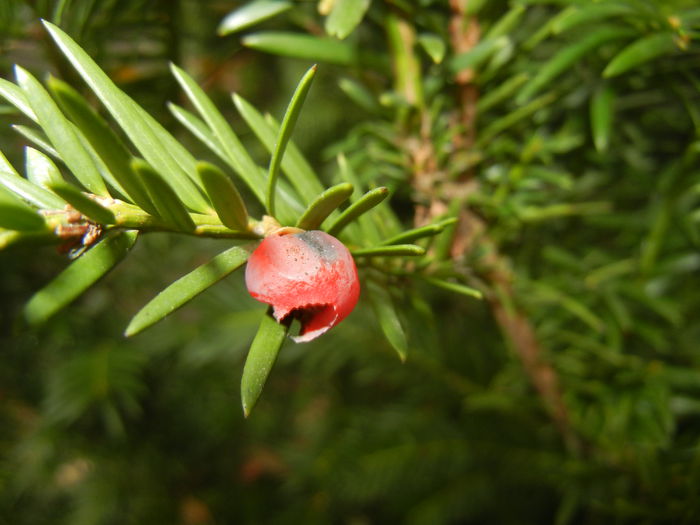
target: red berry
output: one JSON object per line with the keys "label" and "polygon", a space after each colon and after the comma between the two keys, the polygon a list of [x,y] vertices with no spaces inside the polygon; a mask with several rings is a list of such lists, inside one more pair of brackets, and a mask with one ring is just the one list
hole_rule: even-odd
{"label": "red berry", "polygon": [[315,230],[283,235],[272,235],[265,238],[251,255],[247,263],[245,278],[248,290],[252,297],[272,306],[275,319],[280,323],[291,317],[300,320],[301,328],[299,335],[292,338],[297,342],[309,341],[326,332],[351,313],[358,300],[360,289],[358,274],[352,255],[342,243],[327,233]]}

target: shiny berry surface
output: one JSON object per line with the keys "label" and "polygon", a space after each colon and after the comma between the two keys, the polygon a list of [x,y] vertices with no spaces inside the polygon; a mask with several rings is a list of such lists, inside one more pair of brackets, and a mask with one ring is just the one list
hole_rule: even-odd
{"label": "shiny berry surface", "polygon": [[299,320],[301,324],[300,334],[292,339],[298,342],[309,341],[326,332],[351,313],[358,300],[360,288],[357,270],[351,254],[341,242],[327,233],[315,230],[283,235],[272,235],[265,238],[256,249],[248,260],[245,277],[248,290],[252,297],[273,307],[273,313],[278,322],[287,321],[290,316]]}

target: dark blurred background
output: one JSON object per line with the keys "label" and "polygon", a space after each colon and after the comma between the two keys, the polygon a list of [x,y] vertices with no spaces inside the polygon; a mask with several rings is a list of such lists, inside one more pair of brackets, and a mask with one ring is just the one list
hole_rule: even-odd
{"label": "dark blurred background", "polygon": [[[567,414],[558,420],[538,393],[517,349],[505,337],[489,301],[475,301],[417,281],[402,294],[399,313],[409,335],[409,360],[401,365],[363,300],[346,322],[310,345],[286,344],[252,417],[242,418],[239,389],[243,360],[258,323],[261,305],[249,298],[239,271],[154,327],[129,341],[121,335],[131,316],[158,291],[226,246],[225,242],[155,234],[144,236],[126,261],[81,298],[37,330],[25,327],[20,313],[24,303],[68,263],[53,247],[14,247],[0,253],[0,525],[305,523],[386,524],[697,523],[700,518],[700,409],[698,188],[699,60],[692,2],[631,2],[643,22],[606,21],[653,30],[677,12],[690,13],[686,54],[651,61],[641,70],[612,80],[617,93],[616,117],[608,148],[595,148],[589,123],[592,95],[600,86],[600,70],[625,45],[611,42],[575,64],[545,90],[553,96],[509,123],[499,120],[517,110],[514,94],[483,106],[476,133],[479,162],[455,156],[447,143],[462,130],[453,118],[465,104],[450,73],[421,54],[426,101],[444,138],[443,158],[460,161],[483,185],[472,202],[514,274],[514,296],[535,329],[544,357],[557,373]],[[311,62],[245,48],[237,36],[218,37],[217,26],[240,2],[221,0],[0,0],[0,76],[11,79],[15,62],[39,75],[49,71],[88,93],[41,28],[39,17],[54,20],[73,36],[117,83],[201,158],[214,160],[169,114],[166,102],[186,103],[167,65],[172,61],[190,72],[217,103],[262,166],[268,159],[236,113],[229,94],[234,91],[279,120],[296,83]],[[379,100],[397,92],[395,71],[323,63],[293,138],[327,184],[333,182],[336,152],[345,152],[365,181],[392,185],[395,209],[410,227],[420,195],[410,189],[412,168],[402,149],[419,125],[397,102],[373,112],[354,104],[337,84],[342,77],[362,84]],[[567,40],[537,33],[572,2],[497,2],[476,2],[483,36],[514,9],[521,9],[501,58],[482,65],[481,99],[519,73],[536,74],[546,60],[586,36],[586,28]],[[392,52],[384,20],[391,12],[448,40],[448,25],[457,1],[373,1],[366,20],[348,39],[378,56]],[[286,16],[265,22],[264,29],[316,32],[323,26],[316,2],[297,2]],[[22,167],[25,139],[9,127],[20,120],[9,106],[0,106],[0,148],[16,167]]]}

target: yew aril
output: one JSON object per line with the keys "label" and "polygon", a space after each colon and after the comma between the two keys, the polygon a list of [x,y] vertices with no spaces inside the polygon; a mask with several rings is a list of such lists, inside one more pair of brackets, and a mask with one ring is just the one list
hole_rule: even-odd
{"label": "yew aril", "polygon": [[251,255],[247,263],[245,278],[248,290],[252,297],[272,306],[275,319],[279,322],[286,322],[293,318],[298,319],[301,325],[300,334],[292,338],[297,342],[309,341],[323,334],[350,314],[358,301],[360,290],[358,274],[352,255],[340,241],[325,232],[315,230],[289,233],[282,229],[280,234],[272,234],[265,238]]}

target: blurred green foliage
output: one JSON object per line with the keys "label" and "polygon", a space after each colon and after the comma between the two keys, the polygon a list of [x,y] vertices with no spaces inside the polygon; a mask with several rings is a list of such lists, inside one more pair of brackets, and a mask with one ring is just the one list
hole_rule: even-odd
{"label": "blurred green foliage", "polygon": [[[12,1],[0,4],[0,69],[6,79],[16,61],[32,71],[52,70],[75,86],[82,85],[48,42],[36,19],[46,16],[68,31],[120,85],[201,158],[213,157],[174,123],[165,102],[185,103],[168,68],[169,59],[199,77],[261,165],[268,157],[232,110],[230,91],[279,117],[308,62],[319,61],[319,75],[293,137],[329,185],[349,178],[391,188],[393,209],[408,229],[447,214],[461,219],[430,246],[431,254],[445,254],[444,276],[478,284],[488,299],[481,303],[395,272],[387,289],[406,332],[407,360],[402,366],[371,318],[383,316],[366,301],[331,333],[307,345],[285,345],[254,415],[243,420],[238,389],[245,353],[256,330],[261,309],[235,273],[150,330],[126,341],[120,335],[129,318],[157,291],[228,246],[225,241],[181,238],[165,234],[144,236],[124,264],[42,328],[25,328],[19,315],[26,300],[66,264],[54,249],[18,246],[0,253],[0,425],[0,524],[217,523],[697,523],[698,518],[700,410],[699,187],[700,77],[697,70],[700,12],[693,1],[496,1],[396,0],[357,2],[358,13],[342,16],[351,1],[279,2],[272,12],[236,27],[226,15],[244,2]],[[26,141],[6,125],[17,120],[4,105],[0,143],[18,167]],[[559,389],[546,388],[553,373]]]}

